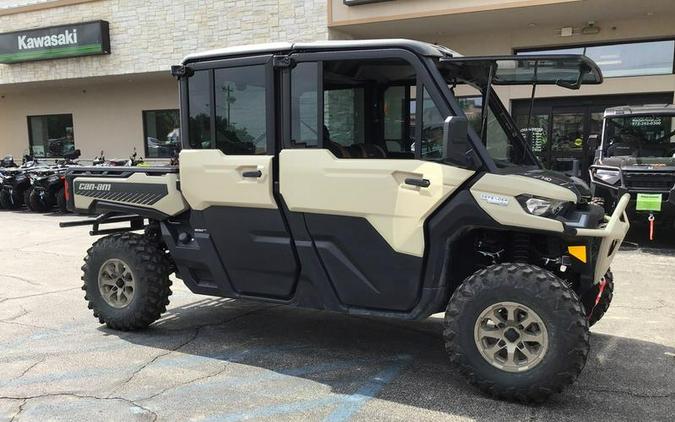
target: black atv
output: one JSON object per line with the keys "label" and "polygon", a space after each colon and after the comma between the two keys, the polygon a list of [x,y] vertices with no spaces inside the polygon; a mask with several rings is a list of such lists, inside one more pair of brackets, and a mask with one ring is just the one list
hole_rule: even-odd
{"label": "black atv", "polygon": [[31,173],[32,181],[32,188],[26,191],[25,202],[30,210],[36,212],[46,212],[52,209],[56,205],[59,212],[63,213],[67,212],[66,204],[65,179],[65,174],[68,167],[72,165],[77,165],[76,160],[80,157],[81,153],[79,149],[65,154],[64,159],[55,166],[35,171]]}
{"label": "black atv", "polygon": [[25,155],[21,166],[3,171],[3,178],[0,193],[0,206],[5,209],[17,209],[22,207],[25,202],[25,193],[30,189],[32,184],[29,173],[34,169],[41,165],[31,156]]}

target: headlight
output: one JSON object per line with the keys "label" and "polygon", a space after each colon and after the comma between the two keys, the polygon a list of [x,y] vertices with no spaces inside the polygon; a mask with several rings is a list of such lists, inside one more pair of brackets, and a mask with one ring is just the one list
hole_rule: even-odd
{"label": "headlight", "polygon": [[614,185],[620,181],[620,173],[618,170],[600,169],[596,169],[594,172],[594,176],[599,180],[611,185]]}
{"label": "headlight", "polygon": [[517,198],[523,208],[529,213],[533,215],[545,217],[552,217],[560,213],[568,201],[565,201],[547,198],[526,195],[522,195]]}

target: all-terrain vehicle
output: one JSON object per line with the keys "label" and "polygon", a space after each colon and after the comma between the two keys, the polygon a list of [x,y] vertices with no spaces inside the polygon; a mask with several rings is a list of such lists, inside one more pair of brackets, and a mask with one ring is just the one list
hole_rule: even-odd
{"label": "all-terrain vehicle", "polygon": [[44,165],[40,163],[31,156],[27,155],[23,158],[21,166],[13,168],[3,169],[2,185],[0,185],[0,206],[5,209],[16,209],[20,208],[25,204],[26,196],[26,192],[30,191],[32,185],[30,173],[36,169],[44,167]]}
{"label": "all-terrain vehicle", "polygon": [[675,104],[663,105],[625,106],[610,108],[605,111],[603,119],[603,128],[594,163],[590,168],[591,186],[595,198],[611,212],[625,192],[632,194],[626,211],[632,221],[653,224],[657,222],[665,226],[673,227],[675,223]]}
{"label": "all-terrain vehicle", "polygon": [[31,173],[32,183],[31,189],[26,191],[27,196],[26,200],[26,204],[31,211],[38,212],[46,212],[56,206],[59,212],[63,213],[67,212],[65,193],[65,176],[68,166],[77,164],[77,160],[82,153],[77,149],[68,153],[64,154],[64,159],[58,162],[57,165],[37,170]]}
{"label": "all-terrain vehicle", "polygon": [[[86,167],[68,169],[68,206],[74,211],[98,216],[61,226],[92,225],[91,235],[106,234],[87,253],[83,270],[85,298],[99,321],[118,331],[144,328],[164,314],[171,293],[169,275],[174,272],[194,293],[262,301],[362,315],[418,320],[445,310],[445,345],[451,360],[472,383],[492,395],[512,400],[539,401],[574,381],[585,364],[589,350],[589,319],[598,319],[606,274],[629,226],[623,211],[630,197],[623,195],[610,217],[590,201],[590,193],[565,176],[542,170],[491,86],[499,84],[554,84],[570,88],[603,81],[597,65],[584,56],[463,57],[444,47],[408,40],[366,40],[266,45],[218,50],[189,56],[171,71],[180,82],[182,147],[178,166],[138,168]],[[470,84],[483,94],[482,117],[470,125],[452,90],[459,84]]]}

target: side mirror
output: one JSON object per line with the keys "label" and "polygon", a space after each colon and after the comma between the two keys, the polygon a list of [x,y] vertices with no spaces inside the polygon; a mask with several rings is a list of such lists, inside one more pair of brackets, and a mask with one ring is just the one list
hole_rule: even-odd
{"label": "side mirror", "polygon": [[474,164],[472,158],[467,156],[468,118],[461,116],[448,116],[445,120],[443,126],[443,156],[447,161],[458,163]]}

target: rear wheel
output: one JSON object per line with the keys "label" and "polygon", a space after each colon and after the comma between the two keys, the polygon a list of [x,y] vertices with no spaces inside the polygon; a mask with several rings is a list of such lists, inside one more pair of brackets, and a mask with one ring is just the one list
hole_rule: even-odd
{"label": "rear wheel", "polygon": [[62,186],[56,193],[56,204],[59,211],[59,212],[63,213],[67,213],[68,212],[67,207],[64,188]]}
{"label": "rear wheel", "polygon": [[97,241],[88,251],[83,268],[83,288],[88,305],[100,322],[111,328],[124,331],[139,329],[146,327],[161,317],[169,302],[170,291],[169,269],[163,251],[141,235],[130,233],[122,233],[104,237]]}
{"label": "rear wheel", "polygon": [[585,365],[589,349],[588,325],[581,304],[576,295],[555,275],[536,266],[524,264],[498,264],[477,272],[466,280],[453,294],[446,311],[444,336],[447,350],[451,360],[468,380],[483,391],[498,398],[528,402],[540,402],[552,394],[560,391],[575,380]]}
{"label": "rear wheel", "polygon": [[607,311],[610,305],[613,298],[613,293],[614,287],[612,270],[608,270],[604,278],[606,282],[605,286],[599,301],[595,306],[589,318],[589,326],[592,326],[600,320],[604,315]]}
{"label": "rear wheel", "polygon": [[46,203],[42,199],[38,190],[32,189],[29,199],[28,205],[31,210],[35,212],[40,212],[40,213],[48,211],[48,207]]}

